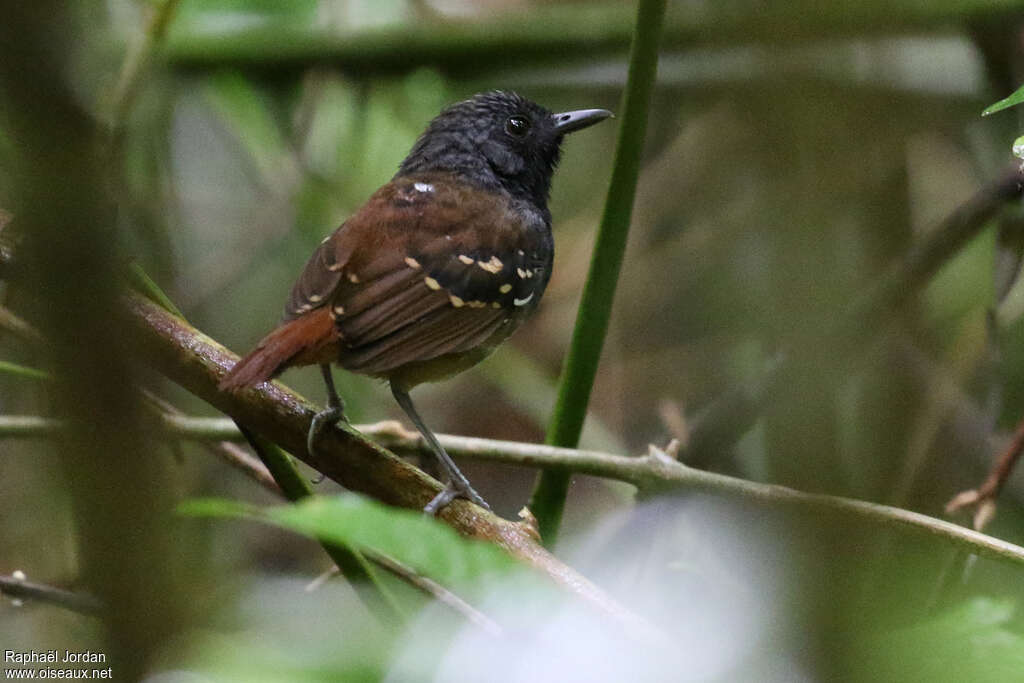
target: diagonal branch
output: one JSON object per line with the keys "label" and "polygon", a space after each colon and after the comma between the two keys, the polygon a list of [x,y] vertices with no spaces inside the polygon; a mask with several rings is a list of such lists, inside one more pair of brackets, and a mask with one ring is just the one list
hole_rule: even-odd
{"label": "diagonal branch", "polygon": [[[323,432],[314,455],[306,452],[306,436],[315,408],[301,397],[277,382],[266,383],[234,394],[219,391],[217,384],[238,357],[181,319],[139,295],[129,294],[122,300],[136,334],[137,352],[160,372],[263,437],[275,443],[346,488],[399,507],[422,509],[442,488],[438,482],[346,425]],[[443,509],[438,516],[463,535],[495,543],[510,554],[541,571],[570,592],[631,627],[637,633],[652,634],[652,627],[617,603],[595,585],[540,546],[532,529],[524,524],[511,522],[460,499]]]}
{"label": "diagonal branch", "polygon": [[[785,487],[759,483],[701,470],[682,464],[656,448],[644,456],[634,457],[602,452],[561,448],[546,445],[439,434],[438,439],[453,457],[534,468],[551,468],[621,481],[648,491],[698,491],[734,499],[742,499],[776,507],[797,507],[819,513],[840,514],[852,521],[905,531],[958,545],[972,552],[1024,564],[1024,548],[929,516],[890,506],[835,496],[806,493]],[[182,418],[174,418],[167,426],[179,438],[202,440],[241,440],[241,435],[231,420],[220,418]],[[429,453],[420,436],[392,420],[358,427],[359,431],[392,451],[407,453]],[[0,438],[9,435],[26,436],[30,427],[34,436],[51,434],[61,427],[58,423],[37,418],[0,416]],[[256,479],[266,470],[257,462],[237,465]]]}
{"label": "diagonal branch", "polygon": [[97,615],[103,610],[103,604],[93,596],[26,580],[16,572],[10,576],[0,575],[0,595],[18,599],[26,598],[61,607],[86,615]]}
{"label": "diagonal branch", "polygon": [[[865,335],[876,330],[894,310],[910,301],[941,267],[963,248],[965,244],[983,230],[987,223],[1011,200],[1019,199],[1024,191],[1024,171],[1015,163],[979,190],[873,281],[871,285],[832,320],[826,321],[820,334],[805,343],[830,346],[838,354],[851,354],[863,346]],[[726,393],[696,417],[687,447],[682,456],[687,463],[703,463],[720,451],[733,445],[755,424],[775,382],[789,373],[789,368],[800,359],[799,349],[790,349],[771,363],[761,376]]]}

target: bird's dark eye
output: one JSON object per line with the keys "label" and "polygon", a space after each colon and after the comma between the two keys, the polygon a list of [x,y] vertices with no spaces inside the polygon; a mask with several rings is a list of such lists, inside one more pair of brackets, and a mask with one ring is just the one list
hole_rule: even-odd
{"label": "bird's dark eye", "polygon": [[529,132],[531,125],[529,119],[523,116],[516,115],[509,118],[505,124],[505,130],[510,136],[522,138]]}

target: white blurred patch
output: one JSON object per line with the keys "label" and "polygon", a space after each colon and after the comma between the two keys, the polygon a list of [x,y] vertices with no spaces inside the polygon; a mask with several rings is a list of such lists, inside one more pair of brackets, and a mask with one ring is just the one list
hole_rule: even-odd
{"label": "white blurred patch", "polygon": [[[700,681],[711,680],[810,681],[799,656],[785,599],[779,599],[788,562],[786,544],[770,531],[773,523],[751,514],[751,508],[700,496],[656,500],[605,519],[558,554],[629,608],[665,633],[664,641],[629,633],[627,627],[579,600],[565,599],[562,593],[505,584],[497,587],[477,606],[506,630],[503,638],[492,637],[467,623],[452,638],[439,607],[428,611],[412,626],[387,680],[486,681],[534,683],[538,681]],[[442,653],[433,675],[423,667]]]}

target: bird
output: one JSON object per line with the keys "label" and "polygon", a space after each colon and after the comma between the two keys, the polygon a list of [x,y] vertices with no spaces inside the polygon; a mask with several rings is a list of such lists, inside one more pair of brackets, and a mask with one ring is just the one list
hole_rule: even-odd
{"label": "bird", "polygon": [[420,432],[449,481],[423,510],[433,516],[458,497],[490,509],[420,417],[408,392],[422,383],[442,380],[476,365],[507,339],[536,309],[551,276],[554,248],[548,199],[564,136],[613,116],[607,109],[587,109],[555,113],[513,91],[483,92],[444,108],[427,126],[393,176],[315,249],[290,293],[281,322],[229,370],[218,386],[229,393],[273,379],[289,367],[319,365],[326,389],[327,407],[313,416],[306,444],[311,454],[320,429],[344,419],[344,404],[334,387],[332,363],[348,371],[386,380],[397,403]]}

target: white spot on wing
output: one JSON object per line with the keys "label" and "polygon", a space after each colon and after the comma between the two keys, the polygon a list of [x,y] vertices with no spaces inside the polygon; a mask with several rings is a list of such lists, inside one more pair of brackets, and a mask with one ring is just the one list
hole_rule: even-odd
{"label": "white spot on wing", "polygon": [[532,291],[528,296],[522,299],[514,298],[513,302],[515,306],[523,306],[527,304],[532,300],[534,294]]}
{"label": "white spot on wing", "polygon": [[414,185],[414,189],[419,192],[424,193],[430,193],[434,191],[434,187],[432,184],[420,182],[416,182]]}
{"label": "white spot on wing", "polygon": [[484,270],[493,274],[497,274],[502,270],[503,264],[497,257],[492,255],[488,262],[478,261],[477,265]]}
{"label": "white spot on wing", "polygon": [[411,257],[406,257],[404,260],[407,265],[411,268],[417,269],[420,268],[420,263],[415,259]]}
{"label": "white spot on wing", "polygon": [[424,278],[424,281],[427,287],[433,290],[439,290],[441,287],[437,280],[429,276]]}

